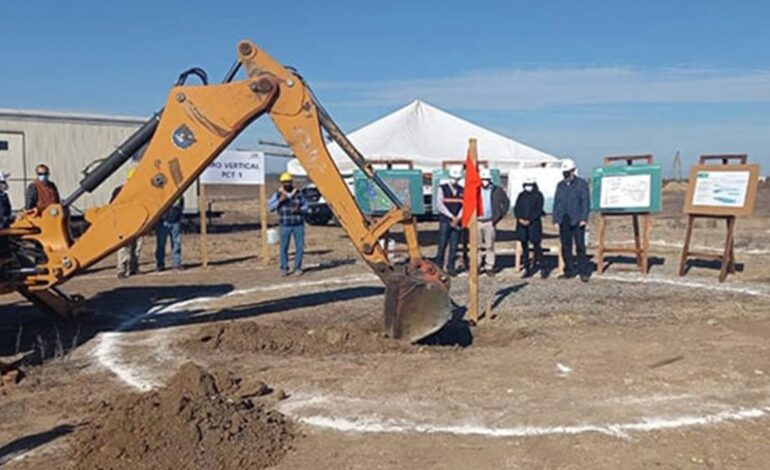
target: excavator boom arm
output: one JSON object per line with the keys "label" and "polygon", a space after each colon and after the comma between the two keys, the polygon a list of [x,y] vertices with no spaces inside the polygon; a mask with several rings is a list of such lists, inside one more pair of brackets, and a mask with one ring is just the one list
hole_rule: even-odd
{"label": "excavator boom arm", "polygon": [[[448,320],[448,280],[443,273],[420,255],[414,218],[381,181],[375,181],[394,202],[395,208],[376,224],[371,225],[361,212],[324,144],[322,133],[322,122],[338,131],[299,76],[283,66],[251,42],[243,41],[238,46],[239,60],[247,75],[245,79],[217,85],[179,85],[172,88],[148,146],[132,177],[110,204],[88,210],[85,215],[89,227],[80,238],[70,241],[67,229],[66,206],[54,205],[41,212],[25,214],[10,228],[14,233],[41,246],[46,260],[16,288],[26,295],[41,291],[41,296],[51,296],[50,290],[152,228],[166,209],[195,181],[206,166],[254,120],[267,113],[301,162],[363,258],[385,282],[395,307],[386,310],[386,323],[392,336],[418,339],[435,330]],[[397,268],[391,264],[377,241],[384,232],[397,223],[404,224],[410,259],[405,267]],[[404,313],[401,308],[415,298],[424,310],[422,290],[427,288],[432,295],[439,294],[440,305],[427,321],[405,321],[420,316]],[[352,157],[371,177],[376,177],[354,148]]]}

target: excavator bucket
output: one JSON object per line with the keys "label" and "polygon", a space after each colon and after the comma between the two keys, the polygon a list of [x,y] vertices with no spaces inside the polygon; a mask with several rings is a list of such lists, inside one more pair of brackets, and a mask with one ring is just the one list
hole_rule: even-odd
{"label": "excavator bucket", "polygon": [[449,292],[449,279],[434,264],[424,260],[417,269],[407,269],[402,272],[394,273],[386,283],[385,304],[385,328],[388,335],[395,339],[401,339],[411,342],[415,342],[428,336],[442,328],[452,318],[451,303]]}

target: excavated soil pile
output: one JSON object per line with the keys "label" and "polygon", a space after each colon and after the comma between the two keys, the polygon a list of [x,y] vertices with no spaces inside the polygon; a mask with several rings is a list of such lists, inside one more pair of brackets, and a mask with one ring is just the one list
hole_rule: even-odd
{"label": "excavated soil pile", "polygon": [[257,382],[258,386],[243,387],[239,378],[220,373],[218,378],[194,364],[187,362],[165,387],[157,391],[141,394],[133,394],[113,403],[103,403],[99,415],[79,434],[74,457],[78,468],[99,469],[157,469],[208,468],[227,469],[264,468],[278,463],[289,449],[294,436],[294,427],[286,417],[277,411],[267,409],[271,391],[265,384]]}
{"label": "excavated soil pile", "polygon": [[289,322],[272,325],[265,325],[254,322],[238,322],[227,325],[214,325],[205,329],[185,345],[197,349],[203,349],[213,351],[242,352],[257,352],[280,355],[330,355],[354,353],[413,352],[417,349],[402,342],[392,340],[382,335],[380,323],[372,322],[311,326]]}

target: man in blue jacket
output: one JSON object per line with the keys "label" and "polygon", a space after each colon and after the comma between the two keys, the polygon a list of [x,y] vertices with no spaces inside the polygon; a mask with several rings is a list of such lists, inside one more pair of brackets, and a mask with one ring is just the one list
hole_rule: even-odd
{"label": "man in blue jacket", "polygon": [[564,179],[558,184],[554,200],[553,215],[554,224],[559,230],[562,248],[562,255],[565,265],[563,278],[571,278],[575,276],[575,265],[572,246],[574,241],[577,254],[577,273],[583,282],[588,282],[590,277],[590,269],[586,252],[585,233],[588,222],[590,206],[589,195],[589,190],[587,182],[576,175],[576,163],[571,159],[563,159],[561,167]]}

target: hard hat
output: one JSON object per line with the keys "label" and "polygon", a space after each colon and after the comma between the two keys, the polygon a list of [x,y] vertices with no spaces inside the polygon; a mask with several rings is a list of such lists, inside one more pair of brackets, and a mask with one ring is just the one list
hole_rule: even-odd
{"label": "hard hat", "polygon": [[126,180],[130,180],[133,176],[135,174],[136,168],[134,167],[132,167],[128,169],[126,175]]}
{"label": "hard hat", "polygon": [[531,176],[526,176],[523,181],[523,184],[526,185],[532,185],[536,183],[536,181],[535,177],[530,175]]}
{"label": "hard hat", "polygon": [[449,168],[449,177],[453,179],[461,179],[462,177],[462,169],[458,166],[454,166]]}
{"label": "hard hat", "polygon": [[572,171],[576,169],[576,164],[574,160],[570,158],[566,158],[561,161],[561,170],[564,172],[568,171]]}
{"label": "hard hat", "polygon": [[293,177],[289,172],[285,172],[281,174],[279,178],[279,182],[283,183],[286,182],[291,182],[293,181]]}
{"label": "hard hat", "polygon": [[482,180],[491,180],[492,178],[492,174],[490,169],[488,168],[482,168],[480,172],[480,176]]}
{"label": "hard hat", "polygon": [[0,183],[4,183],[8,181],[5,179],[11,175],[9,173],[5,173],[0,171]]}

